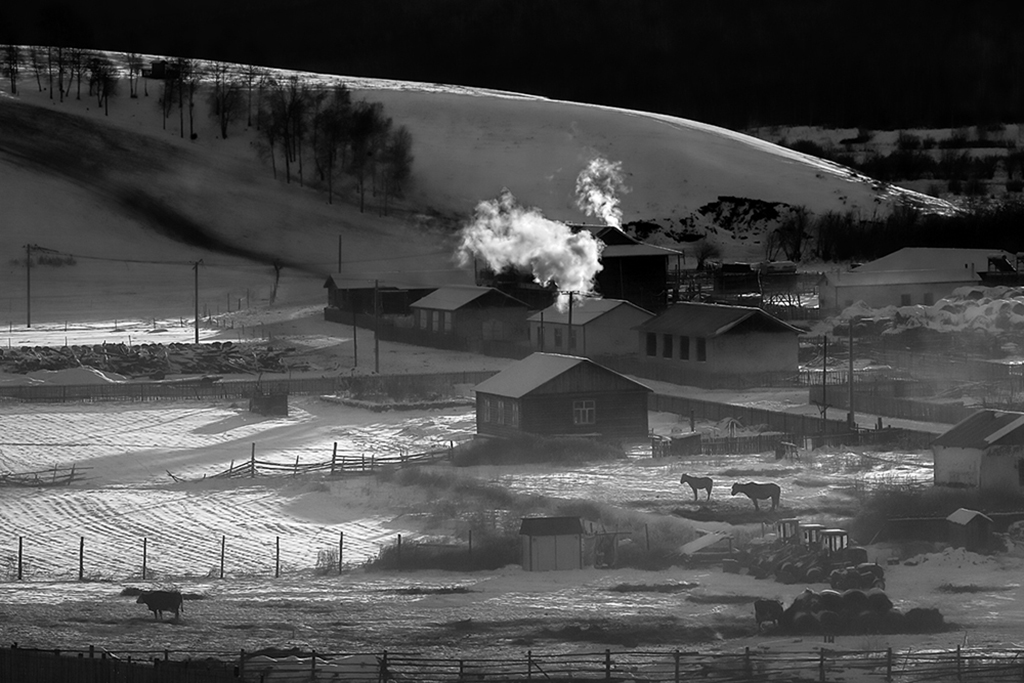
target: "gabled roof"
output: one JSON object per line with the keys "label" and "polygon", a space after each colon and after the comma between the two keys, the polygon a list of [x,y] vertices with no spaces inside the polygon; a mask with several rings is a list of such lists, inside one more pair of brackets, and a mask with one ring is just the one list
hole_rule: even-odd
{"label": "gabled roof", "polygon": [[980,512],[964,508],[960,508],[946,518],[947,521],[962,525],[966,525],[976,518],[980,517],[992,523],[992,519]]}
{"label": "gabled roof", "polygon": [[661,314],[634,328],[643,332],[656,332],[708,338],[719,336],[734,331],[754,331],[783,332],[799,334],[799,330],[767,313],[760,308],[689,302],[673,304]]}
{"label": "gabled roof", "polygon": [[871,262],[859,266],[854,272],[866,272],[912,270],[956,270],[972,272],[984,272],[988,270],[988,257],[993,256],[1005,256],[1012,261],[1013,255],[1008,252],[997,249],[974,249],[915,247],[905,247]]}
{"label": "gabled roof", "polygon": [[[572,311],[572,325],[585,325],[602,316],[620,307],[629,307],[652,318],[653,314],[625,300],[611,299],[585,298],[574,305]],[[542,320],[546,323],[567,324],[569,320],[569,313],[568,309],[564,312],[558,310],[557,305],[553,305],[540,312],[531,315],[527,320],[538,322]]]}
{"label": "gabled roof", "polygon": [[831,286],[883,286],[907,284],[952,283],[972,283],[981,282],[981,274],[962,268],[930,269],[898,270],[874,270],[866,271],[859,269],[847,272],[829,273],[826,277]]}
{"label": "gabled roof", "polygon": [[601,258],[612,258],[630,256],[660,256],[681,255],[683,251],[645,243],[627,234],[617,226],[582,224],[568,224],[575,233],[585,229],[606,245],[601,253]]}
{"label": "gabled roof", "polygon": [[376,286],[381,290],[390,290],[429,289],[433,287],[426,285],[417,285],[391,280],[376,280],[372,279],[347,277],[340,274],[329,275],[323,287],[328,288],[333,287],[337,289],[346,290],[372,289]]}
{"label": "gabled roof", "polygon": [[413,308],[423,308],[435,310],[456,310],[475,302],[482,305],[486,302],[496,307],[514,306],[528,308],[525,303],[506,294],[495,288],[466,285],[451,285],[441,287],[409,306]]}
{"label": "gabled roof", "polygon": [[955,425],[932,442],[932,446],[981,449],[991,446],[1024,445],[1024,413],[986,409],[976,412]]}
{"label": "gabled roof", "polygon": [[639,390],[652,391],[647,386],[602,366],[586,358],[559,354],[536,352],[475,386],[473,391],[512,398],[520,398],[534,391],[563,374],[583,365],[590,366],[597,371],[613,375],[624,385],[632,385]]}
{"label": "gabled roof", "polygon": [[522,518],[521,523],[520,535],[535,536],[578,535],[584,533],[582,522],[579,517],[544,517],[542,518]]}

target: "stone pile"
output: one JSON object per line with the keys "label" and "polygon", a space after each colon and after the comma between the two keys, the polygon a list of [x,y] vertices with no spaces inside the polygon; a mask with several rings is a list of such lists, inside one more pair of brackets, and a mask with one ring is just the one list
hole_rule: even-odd
{"label": "stone pile", "polygon": [[79,345],[63,347],[23,347],[11,349],[0,349],[0,373],[23,374],[43,370],[55,371],[79,367],[88,367],[105,372],[111,372],[133,378],[146,377],[159,380],[168,375],[189,374],[254,374],[306,369],[304,366],[284,364],[292,348],[280,349],[227,341],[198,344],[142,344],[129,346],[125,344]]}

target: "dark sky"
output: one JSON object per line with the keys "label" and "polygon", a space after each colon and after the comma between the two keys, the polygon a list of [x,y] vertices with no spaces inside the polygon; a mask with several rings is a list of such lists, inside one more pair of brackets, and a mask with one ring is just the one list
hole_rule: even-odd
{"label": "dark sky", "polygon": [[1017,39],[1024,22],[1024,3],[909,0],[886,3],[808,0],[753,2],[734,0],[347,0],[240,0],[225,2],[128,3],[118,0],[96,4],[47,0],[41,3],[4,3],[0,8],[0,42],[50,43],[247,62],[336,73],[487,86],[584,101],[665,112],[737,128],[770,124],[816,124],[886,128],[986,124],[1024,119],[1024,42]]}

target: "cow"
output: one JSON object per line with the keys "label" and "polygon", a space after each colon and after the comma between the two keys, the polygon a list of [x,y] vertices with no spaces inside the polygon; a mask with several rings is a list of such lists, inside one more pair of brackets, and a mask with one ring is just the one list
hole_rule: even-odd
{"label": "cow", "polygon": [[181,594],[178,590],[171,591],[158,590],[154,591],[143,591],[139,596],[137,600],[137,604],[144,604],[154,613],[154,618],[163,621],[163,611],[174,611],[176,620],[180,618],[180,612],[183,608],[183,599]]}
{"label": "cow", "polygon": [[754,602],[755,621],[756,620],[759,632],[763,622],[770,621],[777,627],[783,615],[784,609],[782,603],[777,600],[759,599]]}

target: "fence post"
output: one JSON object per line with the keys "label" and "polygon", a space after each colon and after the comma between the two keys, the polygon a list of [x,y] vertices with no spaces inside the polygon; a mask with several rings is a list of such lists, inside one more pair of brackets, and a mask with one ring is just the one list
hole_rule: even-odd
{"label": "fence post", "polygon": [[255,475],[255,441],[251,445],[250,471],[250,478],[253,478]]}
{"label": "fence post", "polygon": [[275,578],[278,578],[280,573],[280,537],[276,535],[275,540],[276,551],[275,556]]}
{"label": "fence post", "polygon": [[220,554],[220,579],[224,578],[225,555],[226,539],[226,535],[222,535]]}
{"label": "fence post", "polygon": [[961,649],[961,645],[958,644],[956,650],[956,659],[957,679],[958,683],[962,683],[962,666]]}
{"label": "fence post", "polygon": [[680,652],[677,648],[674,652],[674,683],[680,683]]}
{"label": "fence post", "polygon": [[17,577],[20,582],[23,578],[23,536],[18,536],[18,564]]}
{"label": "fence post", "polygon": [[344,532],[340,530],[339,534],[338,557],[338,573],[341,574],[342,572],[343,556],[343,552]]}
{"label": "fence post", "polygon": [[295,461],[293,472],[293,477],[297,476],[299,463],[299,457],[297,454]]}
{"label": "fence post", "polygon": [[819,654],[819,680],[821,683],[825,683],[826,679],[825,656],[825,651],[826,650],[822,649]]}
{"label": "fence post", "polygon": [[605,653],[605,676],[606,680],[611,679],[611,670],[612,666],[611,653],[610,649],[606,648]]}
{"label": "fence post", "polygon": [[532,650],[528,650],[527,655],[527,674],[526,676],[527,680],[532,680],[532,670],[533,666],[532,661]]}
{"label": "fence post", "polygon": [[79,581],[82,581],[84,577],[84,536],[80,536],[79,559],[79,570],[78,575]]}
{"label": "fence post", "polygon": [[244,679],[245,675],[245,666],[244,668],[245,660],[245,648],[240,649],[239,659],[238,674],[238,679]]}
{"label": "fence post", "polygon": [[336,466],[337,450],[337,442],[334,442],[331,463],[331,475],[334,475]]}
{"label": "fence post", "polygon": [[751,679],[752,675],[752,670],[750,656],[750,648],[746,646],[744,656],[744,674],[746,679]]}
{"label": "fence post", "polygon": [[892,647],[887,648],[887,654],[886,675],[885,679],[887,683],[891,683],[892,679],[893,653]]}
{"label": "fence post", "polygon": [[473,543],[472,528],[468,532],[468,545],[469,557],[472,558],[473,552]]}
{"label": "fence post", "polygon": [[146,580],[147,568],[148,540],[145,536],[143,539],[142,568],[142,580],[145,581]]}
{"label": "fence post", "polygon": [[649,529],[648,524],[645,523],[645,531],[646,547],[646,551],[650,553],[650,544]]}
{"label": "fence post", "polygon": [[398,533],[397,538],[397,542],[396,559],[398,567],[401,568],[402,560],[401,554],[402,546],[402,535]]}

